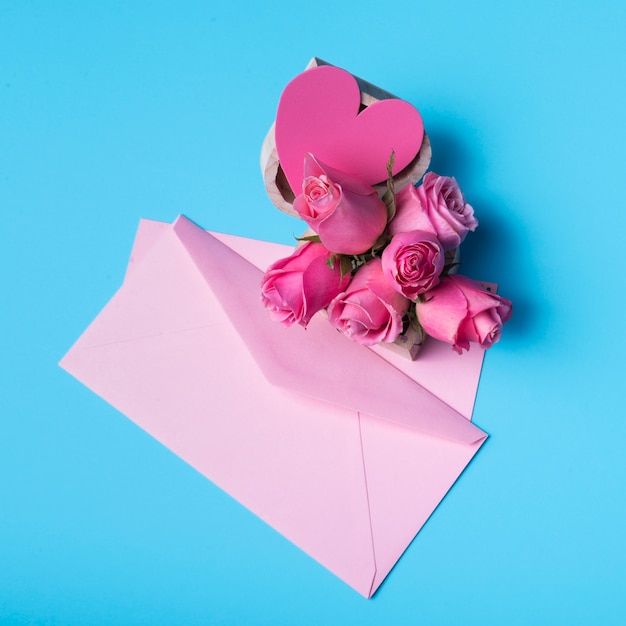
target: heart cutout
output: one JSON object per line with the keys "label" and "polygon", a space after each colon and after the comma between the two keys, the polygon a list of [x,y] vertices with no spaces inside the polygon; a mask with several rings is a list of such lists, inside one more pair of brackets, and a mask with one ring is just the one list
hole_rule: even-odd
{"label": "heart cutout", "polygon": [[395,154],[393,174],[397,174],[413,161],[420,149],[424,134],[422,118],[417,109],[404,100],[392,99],[376,101],[360,112],[360,90],[355,78],[345,70],[332,66],[319,66],[305,71],[290,82],[282,94],[277,111],[275,137],[277,153],[286,178],[295,194],[299,194],[302,187],[304,154],[311,152],[324,164],[357,177],[371,186],[387,179],[386,169],[392,150]]}

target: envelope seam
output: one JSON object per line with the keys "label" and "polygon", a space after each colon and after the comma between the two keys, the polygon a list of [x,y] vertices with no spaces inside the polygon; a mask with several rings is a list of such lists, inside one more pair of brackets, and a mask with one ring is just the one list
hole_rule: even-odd
{"label": "envelope seam", "polygon": [[362,465],[365,488],[365,495],[366,497],[371,544],[374,561],[374,570],[370,587],[369,592],[367,597],[371,597],[373,593],[373,589],[377,574],[377,562],[371,512],[371,507],[367,477],[367,472],[365,458],[365,453],[364,449],[361,422],[362,417],[360,412],[357,411],[359,436],[359,442],[361,450]]}

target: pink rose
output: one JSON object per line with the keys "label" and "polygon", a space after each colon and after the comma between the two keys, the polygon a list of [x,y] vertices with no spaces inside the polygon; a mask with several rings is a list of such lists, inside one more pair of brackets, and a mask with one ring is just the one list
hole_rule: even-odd
{"label": "pink rose", "polygon": [[471,206],[466,203],[463,195],[455,179],[450,177],[439,176],[433,173],[427,173],[419,187],[409,185],[399,192],[396,198],[396,213],[389,226],[389,234],[418,230],[422,230],[433,233],[440,241],[445,252],[459,246],[469,231],[474,231],[478,224]]}
{"label": "pink rose", "polygon": [[338,295],[328,306],[329,321],[338,329],[353,340],[363,345],[371,345],[381,342],[393,342],[401,332],[403,327],[402,319],[409,306],[409,301],[394,289],[384,275],[381,260],[376,258],[359,268],[346,291]]}
{"label": "pink rose", "polygon": [[419,323],[428,335],[452,345],[454,350],[460,354],[469,348],[469,342],[476,342],[486,349],[499,340],[502,326],[510,317],[512,312],[512,305],[509,300],[485,290],[479,283],[459,275],[448,275],[442,279],[439,285],[425,294],[423,300],[416,303],[416,311]]}
{"label": "pink rose", "polygon": [[391,241],[384,250],[382,254],[382,268],[385,275],[395,289],[410,300],[414,300],[419,295],[437,285],[444,266],[444,252],[437,238],[432,234],[422,231],[413,231],[394,235]]}
{"label": "pink rose", "polygon": [[[304,158],[304,169],[303,192],[295,198],[293,206],[298,214],[319,236],[323,244],[332,252],[351,255],[363,253],[372,247],[385,228],[387,220],[387,208],[373,188],[344,174],[323,167],[309,152]],[[338,182],[331,180],[331,174]]]}
{"label": "pink rose", "polygon": [[339,263],[332,269],[325,263],[331,254],[321,243],[308,242],[296,249],[291,256],[277,261],[270,266],[266,272],[261,284],[263,304],[273,320],[281,322],[288,327],[297,322],[306,327],[314,314],[328,305],[333,298],[345,289],[350,281],[350,275],[341,276]]}

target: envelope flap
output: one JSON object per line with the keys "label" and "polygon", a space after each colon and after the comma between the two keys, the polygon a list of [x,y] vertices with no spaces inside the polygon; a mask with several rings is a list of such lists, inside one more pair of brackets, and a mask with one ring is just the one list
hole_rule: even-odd
{"label": "envelope flap", "polygon": [[171,224],[154,220],[142,218],[135,236],[131,253],[124,280],[126,281],[130,275],[131,277],[135,270],[149,253],[166,232],[171,229]]}
{"label": "envelope flap", "polygon": [[485,434],[439,398],[374,353],[340,335],[324,319],[314,319],[306,330],[299,327],[286,328],[272,321],[262,306],[259,293],[263,272],[211,235],[183,217],[179,217],[174,226],[174,231],[241,336],[267,379],[274,385],[415,429],[427,434],[463,443],[472,443],[485,438]]}

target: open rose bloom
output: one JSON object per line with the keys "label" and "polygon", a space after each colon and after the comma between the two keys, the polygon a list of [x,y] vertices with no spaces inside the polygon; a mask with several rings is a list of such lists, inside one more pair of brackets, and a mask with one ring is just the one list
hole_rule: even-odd
{"label": "open rose bloom", "polygon": [[412,231],[394,235],[382,254],[382,268],[389,283],[399,292],[409,299],[413,300],[438,284],[440,275],[443,269],[445,260],[443,248],[435,237],[423,231]]}
{"label": "open rose bloom", "polygon": [[485,290],[479,283],[454,273],[458,264],[451,262],[461,243],[478,225],[473,208],[467,203],[455,178],[426,173],[420,186],[409,185],[394,195],[391,182],[384,202],[374,189],[360,181],[357,175],[336,171],[309,154],[305,156],[302,192],[295,198],[294,209],[315,234],[290,257],[278,261],[269,268],[262,282],[262,300],[273,319],[286,325],[297,323],[306,326],[316,313],[326,309],[329,322],[347,337],[364,345],[393,343],[411,326],[420,338],[426,335],[449,344],[460,354],[474,343],[486,349],[499,340],[503,324],[511,317],[511,301]]}
{"label": "open rose bloom", "polygon": [[432,233],[440,242],[445,252],[459,246],[469,232],[474,231],[478,224],[471,206],[467,204],[458,184],[454,178],[439,176],[433,173],[426,173],[422,184],[417,188],[412,185],[406,187],[397,195],[397,211],[388,228],[391,234],[416,230],[421,230]]}

